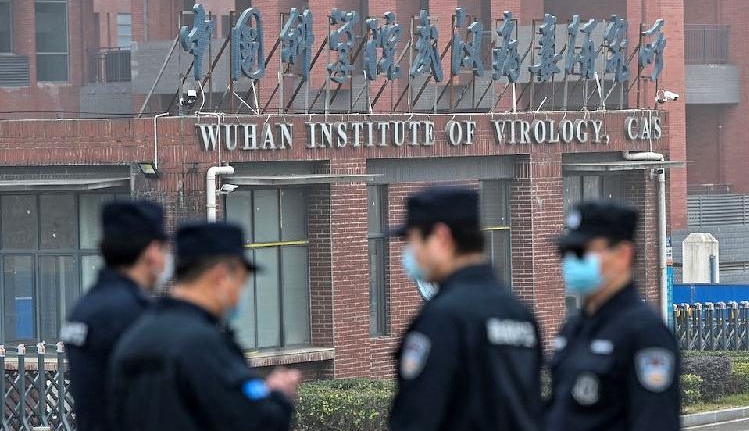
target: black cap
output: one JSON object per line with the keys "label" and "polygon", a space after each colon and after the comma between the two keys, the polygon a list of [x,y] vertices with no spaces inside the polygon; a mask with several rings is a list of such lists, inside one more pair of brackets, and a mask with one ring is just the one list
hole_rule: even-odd
{"label": "black cap", "polygon": [[190,260],[199,258],[221,256],[235,256],[241,259],[249,271],[258,271],[259,267],[248,260],[245,254],[245,241],[242,228],[237,225],[221,222],[212,223],[204,222],[183,224],[177,231],[175,240],[176,246],[176,260]]}
{"label": "black cap", "polygon": [[103,242],[117,243],[125,241],[131,241],[135,238],[143,239],[147,241],[156,240],[166,240],[168,236],[165,230],[164,210],[159,204],[149,201],[122,201],[108,202],[101,212]]}
{"label": "black cap", "polygon": [[596,238],[603,238],[615,243],[623,241],[634,241],[639,217],[638,211],[628,206],[608,201],[593,201],[583,203],[574,208],[567,218],[566,225],[568,232],[557,240],[560,251],[582,249],[590,241]]}
{"label": "black cap", "polygon": [[478,194],[474,191],[469,189],[453,187],[431,187],[408,198],[407,205],[407,215],[405,224],[390,232],[390,236],[405,236],[410,228],[418,226],[428,226],[438,223],[444,223],[449,226],[457,225],[480,228]]}

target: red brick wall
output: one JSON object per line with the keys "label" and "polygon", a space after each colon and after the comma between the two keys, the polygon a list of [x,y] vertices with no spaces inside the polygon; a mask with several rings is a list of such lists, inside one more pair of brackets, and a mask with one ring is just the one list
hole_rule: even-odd
{"label": "red brick wall", "polygon": [[659,309],[660,293],[660,278],[658,254],[659,246],[658,238],[657,199],[657,179],[651,179],[649,171],[636,171],[625,174],[624,183],[624,195],[626,200],[637,207],[640,211],[640,218],[637,241],[637,254],[634,271],[634,275],[642,297],[653,306]]}
{"label": "red brick wall", "polygon": [[624,18],[627,13],[627,3],[620,0],[601,0],[592,2],[587,0],[545,0],[544,8],[544,12],[552,14],[556,16],[559,23],[566,22],[571,19],[573,14],[577,14],[581,16],[581,20],[594,19],[599,20],[608,19],[613,13]]}
{"label": "red brick wall", "polygon": [[540,155],[519,158],[515,166],[515,179],[511,185],[511,205],[512,283],[513,291],[526,303],[532,307],[541,325],[544,341],[548,343],[564,321],[564,289],[559,268],[559,259],[554,241],[563,230],[563,185],[561,157],[550,155]]}
{"label": "red brick wall", "polygon": [[35,5],[33,1],[14,1],[12,5],[13,22],[13,54],[28,56],[29,62],[30,85],[26,87],[0,87],[0,118],[12,119],[31,118],[75,118],[80,109],[79,88],[84,81],[85,66],[87,65],[86,50],[97,46],[98,40],[95,30],[93,8],[93,0],[70,0],[68,6],[69,78],[67,83],[37,83],[35,27]]}

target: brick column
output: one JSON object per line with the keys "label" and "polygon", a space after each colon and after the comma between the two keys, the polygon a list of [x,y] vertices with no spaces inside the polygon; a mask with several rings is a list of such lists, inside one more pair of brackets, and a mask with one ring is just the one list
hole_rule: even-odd
{"label": "brick column", "polygon": [[[336,349],[335,377],[346,377],[366,375],[370,372],[369,355],[369,280],[367,234],[367,191],[365,183],[342,183],[330,185],[330,204],[331,282],[332,288],[334,333],[333,342]],[[362,174],[366,172],[366,163],[364,159],[357,160],[331,161],[331,174]]]}
{"label": "brick column", "polygon": [[660,279],[658,254],[659,250],[658,221],[657,182],[650,179],[650,171],[631,171],[624,175],[624,190],[625,198],[640,211],[640,220],[637,239],[637,253],[634,271],[640,294],[654,307],[659,308],[660,294]]}
{"label": "brick column", "polygon": [[515,179],[511,186],[511,214],[513,291],[527,304],[533,308],[541,326],[544,340],[548,343],[563,322],[565,317],[564,290],[555,243],[555,239],[563,230],[563,181],[561,169],[561,155],[557,154],[524,156],[515,163]]}

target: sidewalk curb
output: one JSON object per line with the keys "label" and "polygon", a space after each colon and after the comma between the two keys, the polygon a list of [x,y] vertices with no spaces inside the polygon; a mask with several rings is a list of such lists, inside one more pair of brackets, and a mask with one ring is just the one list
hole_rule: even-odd
{"label": "sidewalk curb", "polygon": [[740,419],[749,418],[749,407],[741,407],[739,408],[735,408],[723,410],[685,415],[682,416],[682,427],[690,427],[706,425],[736,420]]}

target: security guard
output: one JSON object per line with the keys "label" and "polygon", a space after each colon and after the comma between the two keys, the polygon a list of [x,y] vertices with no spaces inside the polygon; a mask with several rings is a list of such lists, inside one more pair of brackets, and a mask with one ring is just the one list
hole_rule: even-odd
{"label": "security guard", "polygon": [[542,409],[540,383],[540,371],[542,356],[538,327],[532,315],[495,276],[483,253],[484,243],[479,221],[478,196],[474,191],[457,188],[431,188],[409,198],[407,204],[407,222],[394,233],[407,239],[403,260],[404,269],[411,278],[438,284],[438,293],[425,304],[406,332],[397,356],[398,388],[390,416],[390,430],[395,431],[509,430],[518,431],[535,431],[540,429]]}
{"label": "security guard", "polygon": [[639,213],[629,207],[607,202],[583,203],[571,213],[567,221],[568,232],[560,238],[558,245],[563,258],[562,271],[568,293],[583,296],[583,306],[579,315],[570,319],[555,341],[552,368],[553,393],[547,420],[548,431],[643,431],[647,430],[676,431],[680,426],[679,353],[675,339],[659,317],[638,295],[632,272],[635,250],[634,240]]}
{"label": "security guard", "polygon": [[163,210],[158,204],[144,201],[120,201],[107,204],[103,209],[101,218],[103,238],[100,244],[100,250],[106,266],[100,271],[97,282],[75,307],[61,330],[60,338],[66,346],[78,431],[97,431],[108,430],[106,410],[107,402],[106,371],[114,345],[126,328],[131,325],[150,303],[147,292],[153,288],[165,268],[167,237],[164,228]]}
{"label": "security guard", "polygon": [[163,298],[124,334],[115,351],[111,368],[112,392],[110,407],[115,431],[194,431],[219,430],[248,431],[252,430],[281,431],[289,429],[293,409],[292,402],[299,380],[299,373],[291,370],[276,370],[263,380],[248,368],[244,355],[225,325],[225,318],[235,310],[242,290],[255,266],[246,259],[242,231],[238,226],[221,223],[200,223],[181,226],[176,235],[175,281],[169,297]]}

